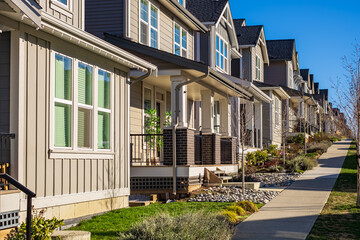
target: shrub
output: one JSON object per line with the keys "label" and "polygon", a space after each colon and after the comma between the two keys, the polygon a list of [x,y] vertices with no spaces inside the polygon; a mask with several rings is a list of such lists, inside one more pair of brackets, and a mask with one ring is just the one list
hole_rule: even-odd
{"label": "shrub", "polygon": [[269,160],[265,163],[265,167],[268,168],[279,165],[280,164],[280,160],[278,159],[271,159],[273,160]]}
{"label": "shrub", "polygon": [[235,212],[238,216],[245,216],[247,214],[245,210],[241,207],[236,205],[237,204],[233,204],[233,205],[227,207],[226,210]]}
{"label": "shrub", "polygon": [[287,141],[289,143],[304,143],[305,139],[305,136],[303,134],[299,134],[295,136],[293,136],[288,138]]}
{"label": "shrub", "polygon": [[259,150],[255,152],[256,164],[263,163],[267,160],[268,156],[267,152],[265,151],[261,151]]}
{"label": "shrub", "polygon": [[[176,216],[172,216],[168,213],[163,213],[147,218],[131,227],[127,232],[119,234],[119,239],[128,240],[145,240],[166,239],[179,240],[184,239],[188,240],[205,239],[214,240],[223,239],[230,240],[234,232],[233,228],[229,223],[227,219],[223,214],[207,213],[201,211],[199,212],[191,212]],[[229,212],[233,219],[235,214],[236,221],[237,221],[237,217],[235,213]]]}
{"label": "shrub", "polygon": [[228,221],[233,224],[236,224],[238,220],[238,217],[236,212],[235,211],[225,210],[221,212],[220,213],[225,216]]}
{"label": "shrub", "polygon": [[[56,229],[63,225],[63,220],[59,220],[55,217],[51,219],[45,219],[44,215],[44,211],[40,211],[39,213],[35,212],[35,216],[33,216],[33,218],[31,222],[31,239],[36,240],[49,240],[51,239],[51,235],[54,231]],[[25,240],[26,238],[26,223],[22,223],[19,228],[20,229],[13,230],[9,233],[5,239],[8,240]]]}
{"label": "shrub", "polygon": [[266,151],[270,154],[271,154],[271,156],[275,157],[279,157],[280,155],[278,149],[277,150],[278,146],[276,145],[270,145]]}
{"label": "shrub", "polygon": [[299,172],[313,169],[318,164],[317,162],[317,158],[313,156],[307,156],[303,154],[296,157],[288,162],[288,169],[291,171],[295,172]]}
{"label": "shrub", "polygon": [[323,141],[319,142],[313,142],[308,145],[307,150],[310,153],[317,153],[321,154],[325,153],[330,146],[331,146],[331,142],[329,141]]}
{"label": "shrub", "polygon": [[312,139],[313,143],[314,142],[329,141],[330,140],[328,134],[324,132],[320,132],[320,133],[315,134]]}
{"label": "shrub", "polygon": [[255,165],[256,163],[255,153],[253,152],[248,152],[246,156],[246,160],[248,165]]}
{"label": "shrub", "polygon": [[285,169],[281,166],[277,165],[274,165],[270,167],[269,170],[271,172],[279,172]]}
{"label": "shrub", "polygon": [[247,201],[240,201],[242,202],[237,202],[236,205],[241,207],[248,212],[252,213],[256,212],[260,211],[259,210],[255,204],[251,202]]}

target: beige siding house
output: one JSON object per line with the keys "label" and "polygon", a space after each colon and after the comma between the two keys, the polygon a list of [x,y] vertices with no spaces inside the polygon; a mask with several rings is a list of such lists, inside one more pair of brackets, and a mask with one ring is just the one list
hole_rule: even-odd
{"label": "beige siding house", "polygon": [[[9,36],[8,46],[11,58],[5,63],[1,63],[1,68],[9,68],[10,96],[9,133],[15,134],[15,138],[11,141],[11,154],[6,172],[37,194],[33,201],[34,209],[45,209],[47,218],[55,217],[74,222],[79,218],[127,206],[130,192],[129,130],[130,94],[130,69],[137,69],[141,75],[157,71],[155,66],[82,30],[84,26],[84,1],[54,0],[28,1],[28,6],[19,1],[1,1],[0,20],[0,39],[4,34]],[[13,212],[21,215],[20,220],[24,220],[24,212],[26,208],[25,195],[16,191],[11,191],[12,187],[6,185],[1,188],[6,191],[0,195],[1,200],[8,203],[1,206],[0,213]]]}

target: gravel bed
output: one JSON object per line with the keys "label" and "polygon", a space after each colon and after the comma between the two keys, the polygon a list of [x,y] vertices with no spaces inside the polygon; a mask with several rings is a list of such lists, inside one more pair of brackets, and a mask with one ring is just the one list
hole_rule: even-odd
{"label": "gravel bed", "polygon": [[245,200],[257,203],[267,203],[277,196],[281,192],[275,191],[266,191],[247,189],[244,196],[242,193],[242,189],[237,187],[210,187],[207,191],[207,193],[203,193],[196,196],[187,200],[190,202],[237,202]]}
{"label": "gravel bed", "polygon": [[253,182],[262,182],[264,188],[265,187],[276,187],[289,186],[302,174],[298,173],[255,173],[246,176],[246,181]]}

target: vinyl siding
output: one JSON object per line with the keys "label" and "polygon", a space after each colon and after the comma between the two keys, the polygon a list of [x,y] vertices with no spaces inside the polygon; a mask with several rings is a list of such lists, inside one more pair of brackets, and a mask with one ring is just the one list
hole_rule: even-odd
{"label": "vinyl siding", "polygon": [[[280,146],[282,141],[282,115],[281,111],[282,109],[282,105],[281,101],[279,97],[276,93],[273,92],[272,96],[273,102],[274,104],[272,104],[273,110],[272,118],[273,120],[273,127],[272,129],[273,133],[272,144],[274,144]],[[279,124],[277,127],[275,123],[276,114],[275,107],[275,102],[277,98],[279,101],[279,120]]]}
{"label": "vinyl siding", "polygon": [[55,0],[40,0],[39,2],[41,7],[43,8],[42,10],[65,22],[74,26],[82,29],[83,25],[83,2],[86,0],[67,0],[70,1],[70,9],[67,8],[63,6]]}
{"label": "vinyl siding", "polygon": [[103,38],[103,33],[105,32],[115,34],[121,36],[125,36],[125,27],[124,23],[125,15],[125,7],[124,0],[113,1],[111,0],[103,0],[100,5],[98,0],[86,0],[85,5],[85,30],[93,34],[98,37]]}
{"label": "vinyl siding", "polygon": [[[24,125],[24,140],[18,145],[22,150],[19,156],[24,162],[23,173],[25,185],[33,191],[37,193],[37,197],[46,197],[70,194],[78,194],[88,192],[122,188],[129,189],[129,180],[128,129],[129,123],[127,118],[129,109],[127,76],[125,72],[117,70],[123,66],[78,47],[62,41],[43,33],[29,30],[29,33],[24,33],[24,67],[25,71],[24,86],[25,90],[24,101],[19,104],[24,106],[24,119],[19,123]],[[100,152],[93,152],[86,155],[74,155],[71,151],[63,157],[49,153],[51,132],[50,125],[51,118],[50,113],[50,90],[51,82],[50,63],[51,49],[68,56],[76,58],[114,73],[114,109],[113,114],[115,123],[114,128],[114,154],[104,154]]]}
{"label": "vinyl siding", "polygon": [[[257,44],[256,47],[252,47],[252,65],[251,63],[252,69],[252,76],[253,80],[258,80],[256,81],[264,82],[264,65],[263,56],[261,48],[259,44]],[[260,59],[260,80],[256,79],[256,56],[258,55]]]}
{"label": "vinyl siding", "polygon": [[142,86],[141,82],[140,82],[131,86],[130,91],[131,98],[130,103],[130,133],[133,134],[141,134],[143,129],[142,124]]}
{"label": "vinyl siding", "polygon": [[271,61],[269,66],[264,66],[264,82],[267,83],[275,85],[280,85],[287,86],[287,69],[286,71],[287,66],[285,61]]}
{"label": "vinyl siding", "polygon": [[243,72],[243,76],[245,80],[251,81],[252,77],[250,73],[252,73],[251,68],[251,61],[250,63],[251,57],[251,53],[249,48],[242,50],[243,56],[242,60],[243,66],[242,70]]}
{"label": "vinyl siding", "polygon": [[10,129],[10,32],[4,32],[0,34],[0,132],[8,133]]}

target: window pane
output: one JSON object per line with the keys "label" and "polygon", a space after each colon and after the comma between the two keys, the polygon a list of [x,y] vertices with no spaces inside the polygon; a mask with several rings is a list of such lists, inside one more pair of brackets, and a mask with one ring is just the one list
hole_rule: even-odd
{"label": "window pane", "polygon": [[90,148],[91,146],[91,139],[92,123],[91,118],[92,120],[91,114],[91,110],[89,109],[78,108],[78,147],[83,148]]}
{"label": "window pane", "polygon": [[79,63],[78,70],[78,102],[83,104],[92,105],[92,67],[88,65],[81,63]]}
{"label": "window pane", "polygon": [[157,31],[153,29],[151,29],[151,47],[156,48],[157,48]]}
{"label": "window pane", "polygon": [[72,59],[63,56],[56,53],[55,58],[55,97],[60,99],[71,100],[72,100]]}
{"label": "window pane", "polygon": [[223,45],[224,43],[221,39],[220,42],[220,51],[222,55],[223,53]]}
{"label": "window pane", "polygon": [[71,145],[71,106],[69,105],[59,103],[55,103],[55,128],[54,145],[57,147],[70,147]]}
{"label": "window pane", "polygon": [[219,37],[217,35],[216,37],[216,50],[220,51],[219,41]]}
{"label": "window pane", "polygon": [[182,0],[178,0],[178,2],[182,5],[184,5],[184,1]]}
{"label": "window pane", "polygon": [[102,112],[98,112],[98,149],[110,149],[110,114],[108,113]]}
{"label": "window pane", "polygon": [[187,52],[184,48],[182,51],[182,55],[183,57],[187,57]]}
{"label": "window pane", "polygon": [[224,44],[224,53],[225,51],[224,55],[226,59],[228,55],[227,52],[227,44]]}
{"label": "window pane", "polygon": [[152,91],[150,89],[146,88],[144,88],[144,110],[146,111],[151,109],[152,107],[152,99],[151,94],[152,96]]}
{"label": "window pane", "polygon": [[148,22],[148,1],[146,0],[141,0],[141,4],[140,9],[141,7],[140,11],[141,13],[141,18],[143,21]]}
{"label": "window pane", "polygon": [[219,63],[220,61],[219,56],[219,52],[216,52],[216,65],[219,66],[220,66]]}
{"label": "window pane", "polygon": [[148,27],[145,23],[141,22],[140,25],[140,42],[144,44],[147,44],[148,42],[148,36],[147,38],[148,31]]}
{"label": "window pane", "polygon": [[175,37],[174,41],[175,39],[175,43],[179,44],[180,46],[180,27],[176,25],[175,26],[175,35],[174,33]]}
{"label": "window pane", "polygon": [[187,47],[187,32],[183,30],[182,33],[182,47],[186,49]]}
{"label": "window pane", "polygon": [[157,29],[158,27],[157,20],[158,16],[158,12],[156,11],[158,11],[155,7],[151,6],[151,26]]}
{"label": "window pane", "polygon": [[59,2],[67,6],[67,0],[56,0]]}
{"label": "window pane", "polygon": [[109,109],[110,109],[110,73],[106,72],[102,70],[99,70],[98,73],[98,107]]}
{"label": "window pane", "polygon": [[176,44],[175,44],[174,48],[175,47],[174,53],[176,53],[174,54],[180,56],[180,46]]}
{"label": "window pane", "polygon": [[224,69],[224,64],[223,66],[224,62],[222,54],[220,59],[220,63],[221,67],[220,65],[221,69]]}

